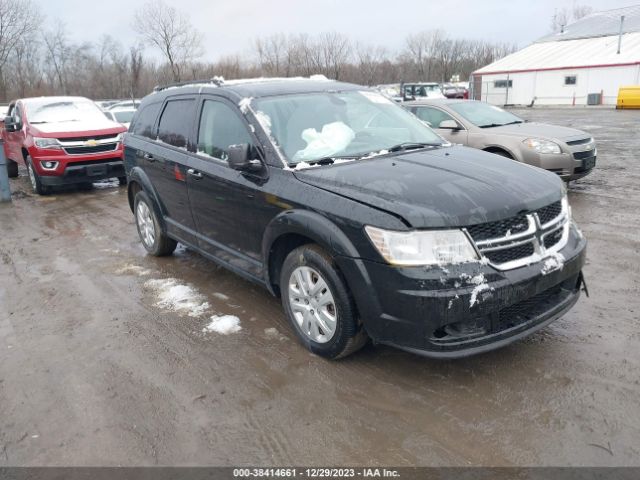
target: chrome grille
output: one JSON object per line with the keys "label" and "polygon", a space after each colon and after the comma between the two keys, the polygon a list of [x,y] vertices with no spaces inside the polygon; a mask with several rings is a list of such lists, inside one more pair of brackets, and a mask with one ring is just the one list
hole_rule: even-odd
{"label": "chrome grille", "polygon": [[520,215],[501,221],[472,226],[465,229],[469,236],[474,242],[479,252],[491,265],[500,270],[507,270],[523,266],[538,261],[548,254],[554,253],[563,248],[568,239],[570,219],[568,203],[566,197],[559,201],[525,215]]}
{"label": "chrome grille", "polygon": [[119,135],[103,135],[91,137],[83,137],[63,139],[58,139],[59,143],[67,154],[72,155],[76,155],[98,153],[114,151],[117,149],[120,140]]}

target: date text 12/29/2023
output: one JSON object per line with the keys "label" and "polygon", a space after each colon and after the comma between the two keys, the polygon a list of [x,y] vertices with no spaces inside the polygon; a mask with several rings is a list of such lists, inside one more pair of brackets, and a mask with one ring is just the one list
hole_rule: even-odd
{"label": "date text 12/29/2023", "polygon": [[246,479],[253,478],[335,478],[339,479],[344,478],[400,478],[400,474],[397,470],[384,468],[238,468],[233,470],[233,476],[236,478]]}

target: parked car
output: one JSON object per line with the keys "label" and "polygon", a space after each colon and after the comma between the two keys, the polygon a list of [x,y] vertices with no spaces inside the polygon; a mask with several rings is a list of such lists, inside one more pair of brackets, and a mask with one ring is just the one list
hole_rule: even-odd
{"label": "parked car", "polygon": [[94,102],[98,105],[98,107],[104,110],[108,109],[110,106],[114,105],[120,101],[116,100],[100,100],[102,101],[98,101]]}
{"label": "parked car", "polygon": [[438,83],[428,82],[424,82],[420,83],[405,83],[401,84],[400,91],[403,96],[403,100],[407,101],[419,99],[441,99],[446,97],[443,94],[440,86]]}
{"label": "parked car", "polygon": [[442,90],[442,92],[445,97],[451,99],[468,99],[468,91],[465,87],[453,84],[444,84]]}
{"label": "parked car", "polygon": [[108,119],[94,102],[82,97],[39,97],[20,99],[10,103],[3,133],[5,154],[8,160],[8,168],[10,176],[14,177],[18,175],[18,164],[24,164],[27,168],[33,189],[37,194],[47,194],[52,187],[65,184],[88,184],[106,178],[118,177],[121,183],[126,183],[123,161],[122,134],[126,130],[123,126]]}
{"label": "parked car", "polygon": [[127,107],[118,108],[110,109],[104,112],[105,116],[109,119],[113,121],[121,124],[128,129],[131,121],[137,109]]}
{"label": "parked car", "polygon": [[140,104],[140,100],[135,99],[137,100],[129,100],[119,101],[107,107],[106,110],[132,109],[137,109]]}
{"label": "parked car", "polygon": [[483,150],[551,171],[566,181],[576,180],[589,174],[596,165],[597,150],[595,142],[589,133],[567,127],[526,121],[510,112],[484,102],[476,101],[445,100],[435,101],[428,100],[404,103],[405,107],[436,130],[439,134],[451,142]]}
{"label": "parked car", "polygon": [[151,255],[171,255],[178,241],[279,296],[287,317],[300,342],[315,354],[337,359],[357,350],[370,337],[374,341],[429,356],[449,358],[473,354],[505,345],[540,329],[568,311],[579,298],[586,242],[571,217],[564,186],[558,176],[478,150],[448,144],[404,108],[377,92],[343,82],[287,79],[226,82],[160,89],[144,99],[124,140],[129,200],[142,244]]}

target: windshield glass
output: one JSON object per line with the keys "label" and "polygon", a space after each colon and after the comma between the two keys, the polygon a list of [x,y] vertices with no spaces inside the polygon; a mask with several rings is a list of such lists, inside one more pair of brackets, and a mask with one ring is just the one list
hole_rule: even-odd
{"label": "windshield glass", "polygon": [[89,100],[74,99],[72,100],[62,100],[41,99],[30,101],[26,105],[29,116],[29,122],[34,124],[41,123],[64,122],[79,122],[100,121],[104,121],[104,114],[95,103]]}
{"label": "windshield glass", "polygon": [[407,143],[441,145],[444,140],[409,112],[378,93],[367,91],[350,91],[348,92],[320,93],[267,97],[255,100],[253,106],[258,119],[280,148],[290,164],[315,161],[328,157],[360,157],[377,152],[381,153],[397,145]]}
{"label": "windshield glass", "polygon": [[520,118],[498,107],[486,103],[473,101],[467,101],[465,102],[451,103],[449,107],[473,124],[479,127],[490,127],[523,122]]}
{"label": "windshield glass", "polygon": [[128,110],[126,111],[114,111],[113,114],[115,117],[116,121],[120,122],[121,123],[130,123],[132,119],[135,112],[135,110]]}

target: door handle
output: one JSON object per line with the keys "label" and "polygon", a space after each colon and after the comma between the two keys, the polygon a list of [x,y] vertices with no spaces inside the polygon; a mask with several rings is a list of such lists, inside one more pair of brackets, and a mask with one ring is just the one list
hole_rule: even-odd
{"label": "door handle", "polygon": [[188,170],[187,168],[187,173],[191,176],[197,179],[199,179],[203,178],[203,177],[202,173],[194,169],[190,168]]}
{"label": "door handle", "polygon": [[152,154],[146,153],[143,156],[143,158],[151,162],[154,162],[155,160],[154,156]]}

